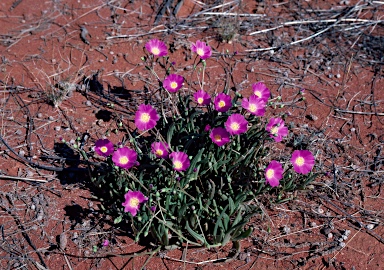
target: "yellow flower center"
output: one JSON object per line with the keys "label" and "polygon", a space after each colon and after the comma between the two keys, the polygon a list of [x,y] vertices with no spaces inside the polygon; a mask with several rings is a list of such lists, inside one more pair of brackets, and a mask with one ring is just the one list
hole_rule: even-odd
{"label": "yellow flower center", "polygon": [[171,82],[170,86],[172,89],[176,89],[178,86],[179,85],[175,82]]}
{"label": "yellow flower center", "polygon": [[181,169],[183,165],[182,162],[181,162],[177,160],[178,161],[175,161],[173,162],[175,170],[176,169]]}
{"label": "yellow flower center", "polygon": [[140,120],[145,123],[148,123],[150,120],[150,115],[147,113],[142,113],[140,117]]}
{"label": "yellow flower center", "polygon": [[240,126],[237,122],[233,122],[235,123],[231,123],[230,128],[231,126],[231,129],[235,131],[239,130]]}
{"label": "yellow flower center", "polygon": [[163,155],[163,151],[161,149],[157,149],[156,152],[157,157],[158,156],[162,156]]}
{"label": "yellow flower center", "polygon": [[202,104],[204,100],[202,99],[204,98],[199,97],[197,100],[199,104]]}
{"label": "yellow flower center", "polygon": [[257,97],[261,98],[261,96],[262,96],[260,91],[255,91],[254,93]]}
{"label": "yellow flower center", "polygon": [[274,174],[274,170],[272,169],[268,169],[266,173],[266,175],[268,179],[273,178]]}
{"label": "yellow flower center", "polygon": [[249,107],[249,111],[254,112],[257,110],[257,106],[254,104],[250,104]]}
{"label": "yellow flower center", "polygon": [[220,109],[221,108],[225,106],[225,102],[223,101],[219,101],[218,105]]}
{"label": "yellow flower center", "polygon": [[129,202],[130,207],[136,208],[139,204],[139,200],[136,198],[131,198]]}
{"label": "yellow flower center", "polygon": [[119,163],[123,165],[127,164],[129,161],[129,159],[125,156],[119,158]]}
{"label": "yellow flower center", "polygon": [[222,137],[221,136],[217,134],[218,135],[214,135],[214,137],[215,141],[216,141],[220,142],[222,139]]}
{"label": "yellow flower center", "polygon": [[104,146],[103,145],[100,149],[101,152],[106,153],[108,150],[108,148]]}
{"label": "yellow flower center", "polygon": [[275,126],[270,130],[271,134],[273,134],[273,135],[278,133],[278,128],[279,127]]}
{"label": "yellow flower center", "polygon": [[199,48],[198,50],[197,48],[197,53],[199,56],[203,56],[204,54],[204,53],[203,49]]}
{"label": "yellow flower center", "polygon": [[295,162],[298,166],[302,166],[303,165],[305,161],[303,157],[298,157]]}
{"label": "yellow flower center", "polygon": [[152,48],[151,52],[155,55],[159,55],[160,53],[160,52],[159,48],[155,47],[153,48]]}

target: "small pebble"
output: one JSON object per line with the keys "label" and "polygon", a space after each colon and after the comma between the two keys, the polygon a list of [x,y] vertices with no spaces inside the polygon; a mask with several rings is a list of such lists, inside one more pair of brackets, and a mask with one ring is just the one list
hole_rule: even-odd
{"label": "small pebble", "polygon": [[30,207],[31,210],[35,210],[36,208],[35,204],[32,204]]}
{"label": "small pebble", "polygon": [[54,117],[53,116],[49,116],[48,119],[48,120],[53,121],[54,119]]}
{"label": "small pebble", "polygon": [[344,241],[348,239],[348,236],[346,235],[342,235],[342,237]]}
{"label": "small pebble", "polygon": [[327,238],[329,239],[333,238],[333,233],[328,233]]}
{"label": "small pebble", "polygon": [[60,126],[56,126],[54,129],[56,130],[54,131],[60,131],[61,129],[61,127]]}
{"label": "small pebble", "polygon": [[340,74],[336,74],[336,78],[340,78],[342,76]]}
{"label": "small pebble", "polygon": [[91,105],[92,107],[92,102],[88,100],[86,102],[86,106],[90,107]]}
{"label": "small pebble", "polygon": [[289,234],[291,231],[291,230],[288,226],[284,226],[283,230],[285,234]]}
{"label": "small pebble", "polygon": [[369,224],[365,227],[370,230],[371,230],[375,227],[374,224]]}
{"label": "small pebble", "polygon": [[343,242],[339,242],[339,246],[344,247],[347,245]]}
{"label": "small pebble", "polygon": [[350,230],[345,230],[344,235],[348,236],[352,233],[351,232]]}
{"label": "small pebble", "polygon": [[25,151],[23,150],[19,150],[18,154],[21,156],[24,156],[25,155]]}
{"label": "small pebble", "polygon": [[351,132],[355,132],[356,129],[355,128],[351,128],[350,130]]}
{"label": "small pebble", "polygon": [[310,225],[310,227],[316,227],[317,226],[316,222],[311,222]]}
{"label": "small pebble", "polygon": [[37,118],[42,118],[43,117],[42,113],[38,113],[37,116]]}

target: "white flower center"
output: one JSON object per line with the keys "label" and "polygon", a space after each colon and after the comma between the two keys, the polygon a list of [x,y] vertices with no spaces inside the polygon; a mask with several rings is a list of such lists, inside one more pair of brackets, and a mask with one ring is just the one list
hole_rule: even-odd
{"label": "white flower center", "polygon": [[123,165],[127,164],[129,161],[128,157],[124,156],[119,158],[119,163]]}
{"label": "white flower center", "polygon": [[160,51],[158,47],[153,47],[155,48],[151,48],[153,49],[151,50],[154,55],[159,55],[160,53]]}
{"label": "white flower center", "polygon": [[295,162],[298,166],[303,166],[305,162],[305,161],[303,157],[298,157]]}
{"label": "white flower center", "polygon": [[148,123],[150,120],[150,115],[147,113],[142,113],[140,117],[140,120],[145,123]]}
{"label": "white flower center", "polygon": [[237,131],[241,128],[240,127],[239,123],[235,122],[233,124],[232,122],[230,126],[232,130]]}
{"label": "white flower center", "polygon": [[176,89],[178,86],[179,85],[175,82],[171,82],[170,85],[170,86],[172,89]]}
{"label": "white flower center", "polygon": [[139,200],[136,198],[131,198],[129,202],[129,205],[134,208],[137,208],[139,204]]}

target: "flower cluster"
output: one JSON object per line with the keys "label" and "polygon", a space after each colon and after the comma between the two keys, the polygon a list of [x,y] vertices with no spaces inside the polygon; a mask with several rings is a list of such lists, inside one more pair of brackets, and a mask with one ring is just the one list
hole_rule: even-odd
{"label": "flower cluster", "polygon": [[[285,192],[304,186],[315,178],[312,172],[315,162],[315,156],[308,150],[294,150],[289,159],[279,160],[270,153],[270,145],[278,143],[281,147],[289,132],[283,118],[277,116],[269,117],[269,108],[276,104],[272,93],[263,82],[252,83],[252,95],[243,96],[228,89],[215,94],[203,88],[210,86],[204,80],[204,72],[212,53],[211,47],[205,42],[198,40],[191,44],[190,50],[195,54],[193,76],[197,76],[196,84],[185,80],[190,77],[179,73],[168,55],[167,45],[160,40],[152,39],[144,45],[149,56],[141,58],[157,83],[149,84],[150,90],[157,91],[160,101],[150,97],[143,104],[137,104],[136,111],[132,119],[134,123],[126,125],[130,129],[124,137],[124,141],[130,140],[125,147],[124,143],[115,145],[107,139],[100,139],[95,142],[94,152],[106,160],[107,165],[96,171],[98,187],[102,181],[108,190],[103,193],[110,197],[112,211],[118,211],[120,220],[128,213],[131,217],[132,227],[135,234],[144,236],[151,235],[168,247],[173,239],[182,243],[186,240],[197,245],[224,244],[228,241],[251,234],[251,230],[237,224],[247,224],[254,210],[242,205],[273,187]],[[296,149],[302,149],[301,145],[295,145]],[[160,65],[154,65],[152,61],[156,61]],[[166,70],[157,73],[159,68]]]}
{"label": "flower cluster", "polygon": [[[292,155],[291,162],[295,171],[300,174],[308,174],[312,169],[315,163],[315,159],[313,155],[310,151],[306,150],[295,150]],[[269,184],[273,187],[279,186],[279,181],[283,178],[283,169],[281,163],[274,160],[270,162],[265,171],[265,175],[266,181]]]}

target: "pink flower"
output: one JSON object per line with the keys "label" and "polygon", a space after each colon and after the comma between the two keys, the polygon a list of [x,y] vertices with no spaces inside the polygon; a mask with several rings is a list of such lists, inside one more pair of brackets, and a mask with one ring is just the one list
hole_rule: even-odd
{"label": "pink flower", "polygon": [[215,109],[220,112],[225,112],[229,110],[232,106],[231,98],[230,96],[223,93],[221,93],[217,95],[214,100]]}
{"label": "pink flower", "polygon": [[124,169],[128,169],[132,167],[136,164],[137,164],[137,153],[133,150],[127,147],[122,147],[124,148],[120,148],[115,151],[112,156],[112,160],[116,166],[120,167]]}
{"label": "pink flower", "polygon": [[198,90],[194,95],[194,97],[196,101],[199,105],[209,105],[211,101],[211,99],[210,95],[206,92],[202,90]]}
{"label": "pink flower", "polygon": [[164,42],[161,41],[156,39],[152,39],[145,44],[146,49],[155,56],[160,57],[167,55],[167,48]]}
{"label": "pink flower", "polygon": [[281,163],[278,162],[274,160],[272,160],[265,170],[265,174],[266,182],[270,184],[273,187],[275,187],[279,185],[279,181],[282,179],[283,169]]}
{"label": "pink flower", "polygon": [[249,97],[249,100],[245,98],[242,101],[242,107],[247,110],[252,114],[258,116],[262,116],[265,114],[266,108],[266,101],[262,99],[255,95],[253,95]]}
{"label": "pink flower", "polygon": [[178,91],[183,85],[184,79],[182,76],[175,74],[169,74],[171,75],[167,76],[163,82],[163,87],[170,92],[172,92],[173,93]]}
{"label": "pink flower", "polygon": [[147,130],[151,129],[155,127],[157,122],[160,118],[155,109],[150,105],[141,104],[136,112],[135,117],[135,123],[136,127],[140,130]]}
{"label": "pink flower", "polygon": [[106,239],[103,243],[102,246],[108,246],[109,244],[109,240]]}
{"label": "pink flower", "polygon": [[191,50],[199,55],[202,60],[204,60],[210,57],[211,57],[212,53],[210,46],[207,46],[205,42],[201,42],[200,40],[197,40],[196,43],[191,45]]}
{"label": "pink flower", "polygon": [[140,204],[147,201],[149,199],[143,195],[144,194],[139,191],[127,191],[129,192],[125,194],[125,202],[122,203],[122,206],[124,206],[124,212],[130,212],[132,216],[136,216],[138,209],[139,211],[140,205]]}
{"label": "pink flower", "polygon": [[313,155],[310,151],[306,150],[295,150],[292,155],[291,159],[291,163],[292,163],[296,172],[301,174],[305,174],[309,173],[312,169],[314,165],[315,161],[315,159]]}
{"label": "pink flower", "polygon": [[229,142],[230,142],[230,135],[227,131],[227,130],[221,127],[215,127],[217,128],[213,128],[210,134],[210,137],[214,143],[220,147]]}
{"label": "pink flower", "polygon": [[113,153],[114,149],[114,145],[107,139],[100,139],[95,142],[95,151],[98,155],[106,157]]}
{"label": "pink flower", "polygon": [[288,133],[288,128],[284,126],[284,121],[280,118],[271,118],[269,122],[266,127],[266,130],[270,133],[270,137],[273,138],[274,138],[275,142],[279,142],[282,141],[282,137],[287,135]]}
{"label": "pink flower", "polygon": [[240,114],[232,114],[232,115],[228,117],[227,121],[225,123],[225,127],[228,132],[232,135],[238,135],[243,133],[247,131],[247,127],[248,123],[244,116]]}
{"label": "pink flower", "polygon": [[252,85],[253,91],[254,94],[258,97],[266,102],[267,102],[270,96],[270,91],[263,82],[259,82]]}
{"label": "pink flower", "polygon": [[189,160],[188,155],[183,152],[174,152],[169,155],[169,156],[171,159],[173,164],[173,168],[177,171],[183,171],[187,170],[190,165],[190,161]]}
{"label": "pink flower", "polygon": [[206,132],[210,130],[211,128],[212,127],[208,124],[207,124],[204,129],[205,132],[206,130]]}
{"label": "pink flower", "polygon": [[151,148],[153,153],[159,158],[167,158],[168,156],[168,147],[167,143],[159,142],[155,142],[151,144]]}

